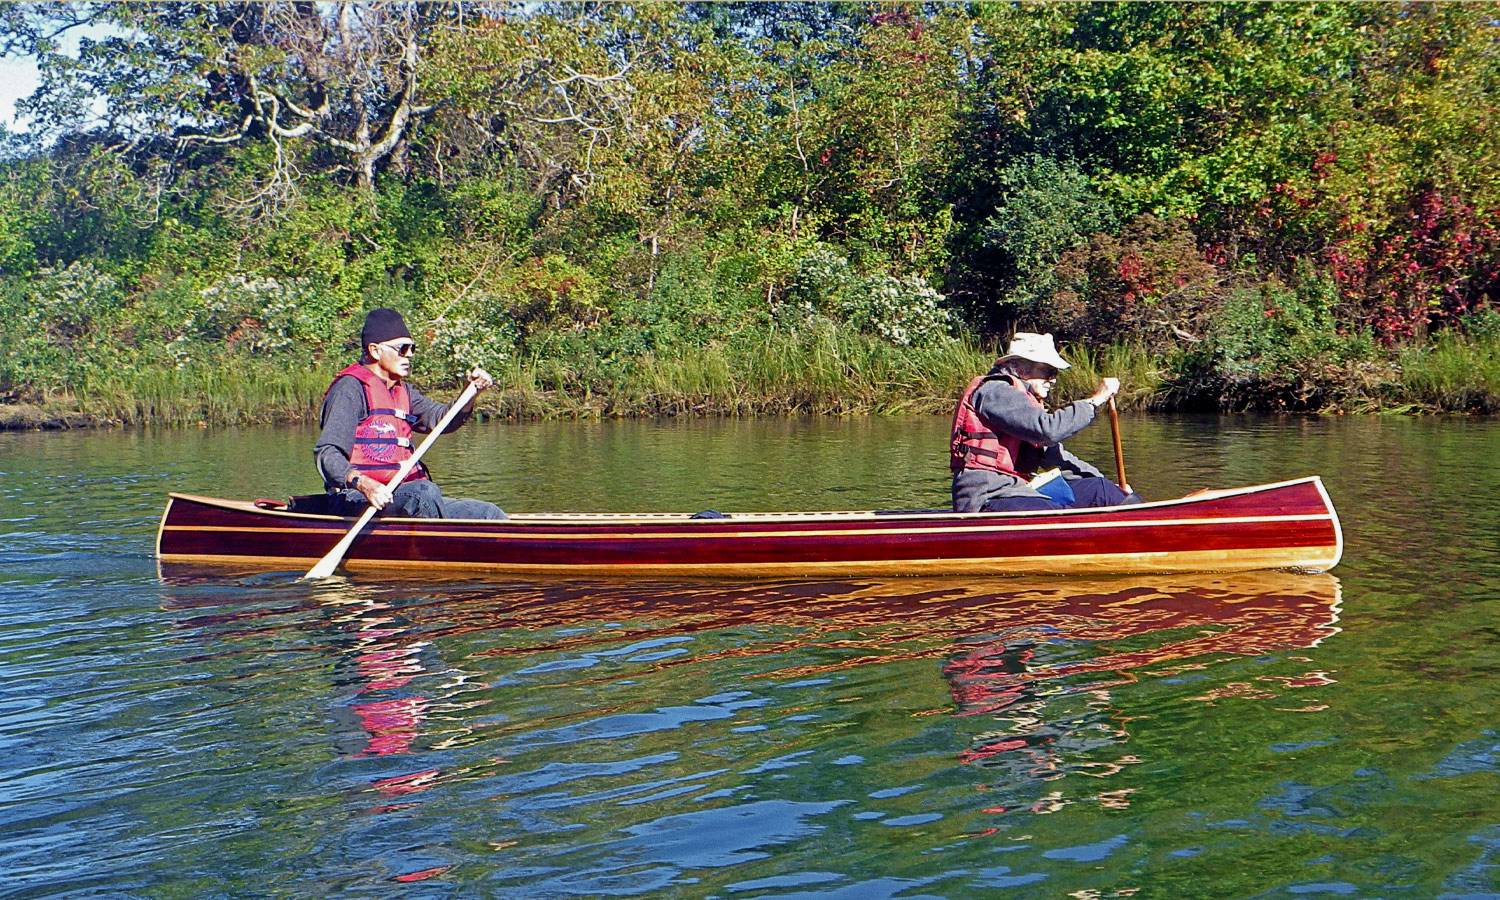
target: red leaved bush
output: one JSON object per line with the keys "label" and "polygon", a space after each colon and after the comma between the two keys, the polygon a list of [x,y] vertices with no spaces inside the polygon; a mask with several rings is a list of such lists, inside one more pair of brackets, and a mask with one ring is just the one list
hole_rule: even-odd
{"label": "red leaved bush", "polygon": [[1417,195],[1384,235],[1370,236],[1371,222],[1341,220],[1340,233],[1324,252],[1333,277],[1360,324],[1368,325],[1382,342],[1390,346],[1425,336],[1429,330],[1455,324],[1463,315],[1500,300],[1500,215],[1493,211],[1483,215],[1459,197],[1428,188]]}
{"label": "red leaved bush", "polygon": [[1177,220],[1164,221],[1148,214],[1129,221],[1116,236],[1098,232],[1086,244],[1063,254],[1056,268],[1059,288],[1043,312],[1043,325],[1066,339],[1098,343],[1128,341],[1156,350],[1201,339],[1224,300],[1228,277],[1200,251],[1187,224]]}

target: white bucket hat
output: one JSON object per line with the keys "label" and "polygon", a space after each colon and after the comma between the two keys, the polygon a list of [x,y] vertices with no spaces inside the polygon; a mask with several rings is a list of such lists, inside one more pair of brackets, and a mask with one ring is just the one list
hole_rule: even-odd
{"label": "white bucket hat", "polygon": [[1070,364],[1062,358],[1055,348],[1054,340],[1051,333],[1042,334],[1022,332],[1016,332],[1013,337],[1004,356],[997,360],[997,365],[1012,359],[1022,359],[1051,366],[1060,371],[1070,368]]}

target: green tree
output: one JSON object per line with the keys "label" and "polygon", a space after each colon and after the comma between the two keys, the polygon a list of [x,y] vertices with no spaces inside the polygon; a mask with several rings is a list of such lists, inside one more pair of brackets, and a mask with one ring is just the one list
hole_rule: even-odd
{"label": "green tree", "polygon": [[[414,124],[433,110],[418,79],[423,49],[440,28],[463,29],[463,5],[380,1],[363,3],[23,4],[8,6],[0,20],[0,41],[9,52],[21,51],[35,58],[42,78],[37,90],[17,107],[31,118],[38,145],[62,134],[98,129],[111,136],[110,150],[170,158],[198,150],[266,143],[273,147],[244,202],[257,205],[283,203],[303,170],[339,172],[369,191],[380,166],[400,165]],[[76,56],[66,53],[60,39],[67,31],[88,26],[108,36],[80,39]],[[96,125],[88,119],[94,98],[104,101],[103,121]]]}

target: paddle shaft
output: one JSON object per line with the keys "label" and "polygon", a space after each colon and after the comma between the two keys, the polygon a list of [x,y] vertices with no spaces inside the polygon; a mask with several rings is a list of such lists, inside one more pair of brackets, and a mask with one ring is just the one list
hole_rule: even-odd
{"label": "paddle shaft", "polygon": [[1117,481],[1121,488],[1125,489],[1127,482],[1124,463],[1118,412],[1115,401],[1112,396],[1108,402],[1109,413],[1117,473]]}
{"label": "paddle shaft", "polygon": [[[434,442],[477,392],[475,383],[470,382],[465,389],[411,456],[404,461],[389,483],[394,486],[399,486]],[[344,537],[304,575],[304,580],[329,578],[340,563],[359,534],[377,511],[372,503]]]}

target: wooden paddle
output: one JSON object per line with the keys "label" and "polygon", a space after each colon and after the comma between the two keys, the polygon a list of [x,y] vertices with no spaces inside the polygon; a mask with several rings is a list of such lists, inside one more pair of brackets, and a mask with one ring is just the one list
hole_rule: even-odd
{"label": "wooden paddle", "polygon": [[1108,402],[1114,452],[1116,463],[1118,482],[1123,491],[1127,483],[1125,471],[1118,413],[1115,400],[1112,396]]}
{"label": "wooden paddle", "polygon": [[[393,485],[400,485],[439,436],[477,392],[475,382],[470,382],[462,393],[411,456],[403,462],[389,483]],[[303,580],[324,579],[331,576],[361,531],[377,511],[372,503],[346,535],[303,576]]]}

